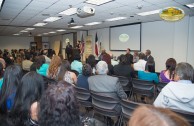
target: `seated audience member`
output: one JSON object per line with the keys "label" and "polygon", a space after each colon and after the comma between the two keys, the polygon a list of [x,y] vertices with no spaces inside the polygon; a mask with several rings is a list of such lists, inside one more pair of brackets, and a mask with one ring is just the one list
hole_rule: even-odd
{"label": "seated audience member", "polygon": [[102,55],[101,60],[106,62],[108,65],[108,73],[106,74],[111,75],[113,74],[113,65],[111,63],[111,57],[107,52],[106,54],[106,50],[104,50],[104,54]]}
{"label": "seated audience member", "polygon": [[44,50],[43,51],[43,55],[45,58],[45,63],[50,64],[51,60],[48,56],[48,50],[46,49]]}
{"label": "seated audience member", "polygon": [[145,56],[145,54],[144,53],[140,53],[139,55],[139,59],[136,63],[135,62],[133,66],[135,71],[145,71],[145,69],[147,61],[144,60]]}
{"label": "seated audience member", "polygon": [[166,62],[166,70],[161,71],[160,75],[159,76],[160,81],[163,82],[167,83],[174,80],[174,72],[176,65],[176,60],[172,58],[169,58]]}
{"label": "seated audience member", "polygon": [[3,70],[3,66],[1,62],[0,63],[0,90],[1,92],[1,88],[3,83],[3,75],[4,71]]}
{"label": "seated audience member", "polygon": [[133,63],[134,63],[138,62],[139,58],[139,56],[138,51],[134,51],[133,58]]}
{"label": "seated audience member", "polygon": [[6,63],[4,59],[2,58],[0,58],[0,63],[2,63],[3,67],[4,70],[6,67]]}
{"label": "seated audience member", "polygon": [[92,69],[92,73],[95,74],[95,72],[96,60],[94,55],[90,54],[87,59],[86,63],[90,65]]}
{"label": "seated audience member", "polygon": [[82,75],[82,68],[83,66],[81,60],[80,53],[79,55],[78,53],[74,55],[74,60],[71,64],[71,70],[74,70],[78,72],[80,76],[81,73]]}
{"label": "seated audience member", "polygon": [[149,61],[147,63],[147,70],[145,71],[138,71],[138,79],[143,80],[150,81],[154,81],[156,83],[160,82],[159,81],[159,79],[156,73],[154,73],[155,71],[155,67],[153,62]]}
{"label": "seated audience member", "polygon": [[190,126],[190,125],[185,119],[173,112],[167,109],[162,108],[158,108],[151,106],[141,106],[136,109],[135,110],[132,115],[130,119],[129,124],[128,126]]}
{"label": "seated audience member", "polygon": [[42,76],[38,74],[35,72],[29,72],[22,77],[21,83],[18,87],[15,98],[13,107],[12,108],[10,114],[9,112],[9,116],[14,124],[16,125],[14,126],[28,126],[33,125],[35,126],[35,124],[38,125],[37,123],[38,119],[38,106],[39,102],[44,90],[44,82]]}
{"label": "seated audience member", "polygon": [[39,118],[38,117],[40,126],[81,126],[80,121],[79,112],[79,108],[78,103],[75,96],[75,91],[72,85],[64,81],[60,81],[57,85],[50,85],[45,92],[42,97],[40,101]]}
{"label": "seated audience member", "polygon": [[174,81],[176,82],[169,82],[162,90],[156,99],[154,103],[155,106],[160,107],[175,109],[181,110],[194,113],[194,95],[193,90],[194,92],[194,84],[192,83],[194,72],[193,68],[190,64],[182,62],[178,64],[177,65],[175,69],[175,74]]}
{"label": "seated audience member", "polygon": [[48,78],[55,79],[55,80],[59,77],[57,77],[59,73],[61,65],[62,61],[61,63],[61,58],[60,57],[55,55],[56,56],[53,56],[49,66],[47,74]]}
{"label": "seated audience member", "polygon": [[79,87],[84,88],[88,90],[89,90],[88,78],[92,75],[92,69],[90,65],[88,64],[84,64],[86,65],[83,65],[82,71],[82,75],[80,75],[78,76],[77,85]]}
{"label": "seated audience member", "polygon": [[133,64],[133,55],[129,53],[132,51],[128,48],[127,47],[126,54],[125,54],[127,58],[127,64],[129,65]]}
{"label": "seated audience member", "polygon": [[0,114],[7,114],[7,112],[11,109],[13,105],[16,92],[18,85],[19,87],[20,81],[21,79],[23,74],[22,72],[22,68],[18,65],[10,65],[12,66],[8,66],[5,71],[3,81],[2,87],[0,93]]}
{"label": "seated audience member", "polygon": [[71,70],[70,66],[71,68],[69,61],[65,60],[63,60],[59,71],[58,78],[57,80],[60,81],[62,80],[72,84],[76,84],[77,82],[77,77],[75,73],[70,71]]}
{"label": "seated audience member", "polygon": [[36,71],[37,69],[37,65],[39,64],[37,64],[39,57],[40,56],[35,56],[32,61],[33,61],[33,63],[30,67],[30,71]]}
{"label": "seated audience member", "polygon": [[[106,62],[104,61],[99,61],[96,66],[96,71],[97,75],[92,76],[88,78],[89,88],[90,90],[100,94],[103,95],[109,96],[119,100],[122,99],[127,99],[127,96],[122,87],[120,83],[118,78],[107,75],[108,71],[108,66]],[[119,106],[114,109],[119,113],[121,110],[120,106],[118,105]]]}
{"label": "seated audience member", "polygon": [[26,71],[30,71],[30,68],[33,63],[31,60],[31,56],[28,52],[25,56],[25,60],[22,61],[22,69]]}
{"label": "seated audience member", "polygon": [[41,55],[40,57],[39,55],[36,63],[36,69],[37,73],[41,74],[39,75],[47,76],[47,71],[49,67],[49,65],[45,63],[45,57]]}
{"label": "seated audience member", "polygon": [[119,64],[114,66],[114,75],[120,76],[124,76],[129,78],[134,77],[134,72],[131,66],[131,64],[130,66],[127,62],[127,57],[126,56],[122,54],[123,55],[119,56]]}

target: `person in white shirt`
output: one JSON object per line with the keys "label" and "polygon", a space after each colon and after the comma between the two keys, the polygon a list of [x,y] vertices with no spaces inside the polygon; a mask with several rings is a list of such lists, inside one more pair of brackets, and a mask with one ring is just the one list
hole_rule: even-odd
{"label": "person in white shirt", "polygon": [[182,62],[177,65],[175,70],[175,74],[174,81],[176,82],[169,82],[162,90],[156,99],[154,103],[154,106],[158,107],[169,108],[177,110],[180,110],[188,112],[194,113],[194,85],[192,82],[194,73],[194,69],[193,68],[190,64]]}
{"label": "person in white shirt", "polygon": [[134,63],[134,65],[133,66],[135,71],[145,71],[145,68],[147,61],[144,60],[145,56],[145,54],[144,53],[140,53],[139,55],[139,59],[138,62]]}

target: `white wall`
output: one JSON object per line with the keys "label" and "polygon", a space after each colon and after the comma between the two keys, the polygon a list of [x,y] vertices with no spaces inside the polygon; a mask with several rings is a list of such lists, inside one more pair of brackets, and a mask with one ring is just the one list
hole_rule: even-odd
{"label": "white wall", "polygon": [[[193,57],[194,51],[194,17],[189,17],[187,16],[182,20],[178,22],[172,23],[173,22],[158,21],[154,22],[142,23],[142,40],[141,42],[142,46],[141,48],[144,53],[146,49],[150,49],[152,52],[153,57],[155,58],[156,66],[156,71],[159,72],[164,69],[165,69],[165,63],[167,59],[171,57],[176,59],[178,63],[179,62],[188,62],[192,64],[194,67],[194,55]],[[92,35],[93,41],[93,51],[94,49],[95,39],[95,35],[97,31],[99,41],[102,43],[102,48],[106,49],[108,53],[109,51],[110,53],[109,46],[109,28],[106,28],[102,29],[92,30],[88,31],[88,35]],[[114,51],[110,52],[112,53],[116,56],[118,56],[125,53],[124,51]],[[130,49],[130,44],[129,47],[125,47]],[[119,46],[118,44],[118,48],[119,50]],[[94,51],[93,52],[94,55]]]}

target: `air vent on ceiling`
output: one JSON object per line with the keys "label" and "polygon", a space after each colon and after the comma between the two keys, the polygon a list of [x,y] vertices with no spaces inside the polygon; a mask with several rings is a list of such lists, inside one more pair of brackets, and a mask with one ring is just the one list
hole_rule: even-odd
{"label": "air vent on ceiling", "polygon": [[50,16],[50,14],[42,14],[42,16]]}

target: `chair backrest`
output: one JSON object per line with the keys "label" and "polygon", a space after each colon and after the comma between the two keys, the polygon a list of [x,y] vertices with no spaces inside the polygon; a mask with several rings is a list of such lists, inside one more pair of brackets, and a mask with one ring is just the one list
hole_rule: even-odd
{"label": "chair backrest", "polygon": [[129,119],[132,115],[133,111],[140,105],[142,105],[142,104],[135,102],[127,100],[122,100],[121,103],[122,110],[122,114],[125,118]]}
{"label": "chair backrest", "polygon": [[97,107],[100,108],[108,110],[111,110],[115,108],[115,106],[119,104],[119,101],[116,99],[112,97],[104,95],[105,94],[102,95],[99,93],[92,91],[91,90],[92,98],[92,104]]}
{"label": "chair backrest", "polygon": [[188,122],[192,125],[190,126],[194,126],[194,113],[187,112],[179,110],[176,110],[172,109],[173,112],[177,113],[177,114],[182,116],[183,117],[188,120]]}
{"label": "chair backrest", "polygon": [[147,96],[153,96],[155,93],[155,87],[154,83],[150,81],[146,81],[137,79],[133,79],[132,82],[133,89],[133,93],[135,93]]}
{"label": "chair backrest", "polygon": [[163,88],[169,83],[159,82],[157,85],[157,91],[158,93],[161,92],[162,88]]}
{"label": "chair backrest", "polygon": [[132,78],[128,78],[123,76],[119,76],[113,75],[113,76],[118,78],[120,83],[123,88],[124,91],[131,91],[132,84],[131,79]]}
{"label": "chair backrest", "polygon": [[92,107],[91,96],[90,91],[89,93],[89,89],[88,91],[87,89],[75,86],[76,96],[77,100],[79,101],[80,105],[86,108]]}

